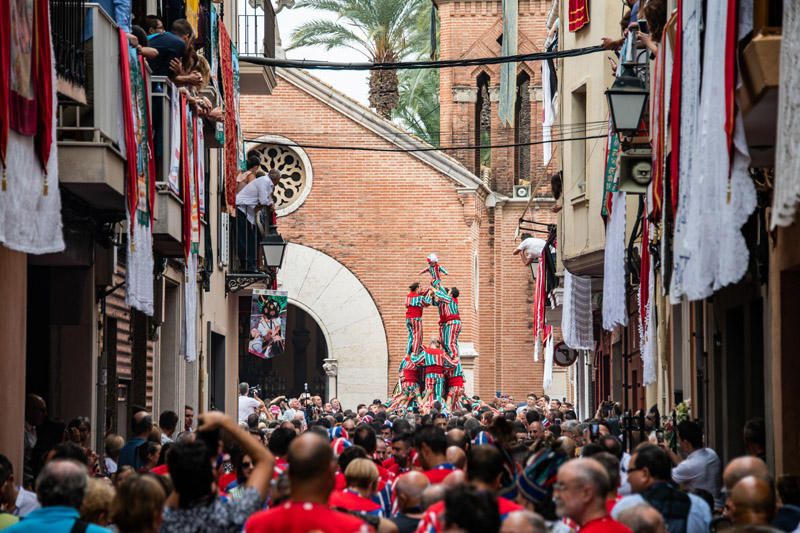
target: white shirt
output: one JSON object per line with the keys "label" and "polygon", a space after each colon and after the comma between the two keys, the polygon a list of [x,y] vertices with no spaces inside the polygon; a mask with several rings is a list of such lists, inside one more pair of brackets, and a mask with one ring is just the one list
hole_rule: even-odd
{"label": "white shirt", "polygon": [[257,400],[248,396],[244,396],[240,395],[238,398],[238,423],[246,423],[249,415],[255,413],[260,404]]}
{"label": "white shirt", "polygon": [[18,487],[18,495],[15,503],[14,516],[22,518],[37,509],[41,507],[36,494],[21,487]]}
{"label": "white shirt", "polygon": [[674,482],[688,490],[699,489],[705,490],[713,496],[716,507],[721,507],[724,503],[721,496],[722,474],[721,461],[714,450],[705,447],[696,450],[691,453],[679,464],[672,469],[672,478]]}
{"label": "white shirt", "polygon": [[248,221],[253,225],[255,222],[255,206],[269,206],[273,204],[272,197],[274,186],[271,180],[268,176],[260,176],[255,179],[245,186],[236,196],[236,204],[240,211],[246,213]]}
{"label": "white shirt", "polygon": [[540,258],[542,251],[546,245],[546,241],[542,239],[533,237],[530,237],[523,240],[516,249],[525,254],[527,260],[529,261]]}
{"label": "white shirt", "polygon": [[104,459],[104,463],[106,471],[109,474],[115,474],[118,470],[118,466],[116,462],[112,459],[109,457],[105,457]]}

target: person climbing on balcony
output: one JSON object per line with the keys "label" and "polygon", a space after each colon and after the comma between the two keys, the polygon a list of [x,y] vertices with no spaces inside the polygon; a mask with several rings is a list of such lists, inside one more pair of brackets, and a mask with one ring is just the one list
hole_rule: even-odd
{"label": "person climbing on balcony", "polygon": [[[268,220],[272,220],[273,193],[275,181],[271,176],[261,175],[249,181],[236,195],[236,204],[237,208],[234,214],[236,221],[237,248],[239,259],[239,268],[246,272],[257,272],[256,260],[258,235],[256,229],[256,210],[263,207],[269,209]],[[247,159],[247,170],[255,171],[260,164],[260,159],[257,153],[251,152]]]}
{"label": "person climbing on balcony", "polygon": [[524,265],[528,266],[539,259],[543,250],[546,245],[546,241],[540,238],[536,238],[527,233],[522,235],[522,240],[518,247],[514,250],[513,255],[519,255]]}

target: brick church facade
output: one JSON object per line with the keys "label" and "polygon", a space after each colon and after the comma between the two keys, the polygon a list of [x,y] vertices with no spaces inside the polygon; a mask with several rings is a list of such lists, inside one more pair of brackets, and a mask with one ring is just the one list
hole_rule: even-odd
{"label": "brick church facade", "polygon": [[[311,312],[324,291],[329,297],[336,273],[328,284],[312,279],[314,264],[333,261],[358,281],[331,301],[341,303],[340,314],[359,313],[348,302],[356,302],[354,292],[373,301],[377,317],[352,324],[331,312],[333,325],[320,324],[330,340],[338,331],[351,337],[339,342],[349,364],[338,359],[339,397],[357,396],[360,379],[390,390],[396,384],[398,367],[405,351],[404,300],[408,285],[415,280],[428,284],[427,274],[419,275],[428,253],[435,252],[449,272],[445,284],[458,287],[463,328],[460,341],[469,392],[487,397],[498,391],[522,398],[530,391],[542,392],[543,362],[533,362],[532,310],[533,288],[531,273],[512,252],[519,242],[517,227],[521,215],[550,223],[552,201],[539,146],[447,152],[403,152],[394,150],[428,146],[304,71],[278,69],[278,85],[270,97],[242,96],[242,125],[249,148],[261,150],[266,164],[293,168],[278,187],[279,230],[286,240],[307,250],[306,275],[302,282],[292,282],[288,271],[284,288],[298,293],[295,302]],[[541,138],[540,65],[518,64],[518,94],[515,127],[502,127],[497,117],[499,66],[442,69],[440,76],[441,145],[511,144]],[[502,29],[500,1],[438,0],[442,59],[499,56]],[[539,50],[544,40],[547,1],[519,0],[519,53]],[[425,341],[437,334],[437,311],[431,307],[424,316]],[[388,151],[349,151],[322,149],[322,145],[367,146]],[[514,185],[530,185],[534,199],[514,198]],[[387,374],[374,380],[347,365]],[[363,347],[358,339],[376,337],[380,337]]]}

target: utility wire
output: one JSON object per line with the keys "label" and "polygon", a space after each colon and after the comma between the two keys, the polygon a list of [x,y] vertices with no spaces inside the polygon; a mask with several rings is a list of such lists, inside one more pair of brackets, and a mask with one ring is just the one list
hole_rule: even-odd
{"label": "utility wire", "polygon": [[365,62],[356,62],[346,63],[315,60],[299,60],[270,58],[245,55],[239,57],[239,61],[273,67],[325,70],[350,70],[354,71],[367,70],[391,70],[436,69],[450,67],[473,66],[498,64],[575,57],[605,51],[600,45],[588,47],[548,52],[536,52],[524,54],[486,58],[471,58],[447,60],[427,61],[386,62],[379,63]]}
{"label": "utility wire", "polygon": [[[579,137],[565,138],[555,138],[545,141],[545,140],[520,143],[515,143],[487,145],[451,146],[435,147],[413,148],[387,148],[377,147],[355,146],[315,145],[314,144],[298,143],[270,142],[273,145],[306,149],[341,150],[356,151],[391,152],[401,152],[405,153],[422,152],[469,150],[473,150],[495,148],[510,148],[514,147],[538,145],[548,143],[556,143],[604,138],[608,135],[606,134]],[[257,143],[259,139],[244,139],[245,142],[250,142]]]}

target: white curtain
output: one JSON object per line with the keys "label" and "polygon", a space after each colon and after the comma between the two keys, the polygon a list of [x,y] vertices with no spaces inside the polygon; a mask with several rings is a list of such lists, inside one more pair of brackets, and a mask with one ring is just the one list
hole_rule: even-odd
{"label": "white curtain", "polygon": [[626,326],[628,321],[626,306],[625,279],[625,237],[626,215],[626,192],[617,191],[612,193],[612,210],[606,230],[606,238],[604,256],[603,303],[602,309],[603,321],[603,328],[609,332],[617,326]]}
{"label": "white curtain", "polygon": [[795,1],[783,1],[783,32],[781,48],[779,100],[775,170],[772,217],[770,224],[772,230],[777,226],[789,226],[794,220],[797,206],[800,201],[800,158],[797,153],[800,142],[800,70],[797,66],[797,61],[800,56],[800,4]]}

